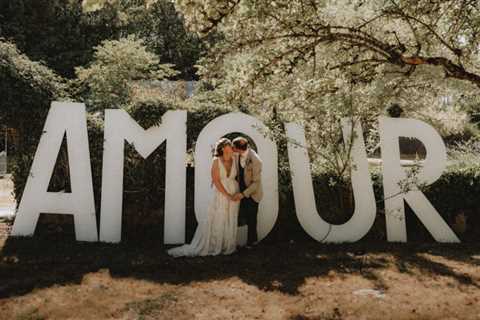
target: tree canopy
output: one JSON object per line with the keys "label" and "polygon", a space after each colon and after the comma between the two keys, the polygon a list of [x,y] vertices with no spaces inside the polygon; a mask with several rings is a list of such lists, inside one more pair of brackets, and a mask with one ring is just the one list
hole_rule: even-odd
{"label": "tree canopy", "polygon": [[20,51],[26,54],[34,61],[42,61],[60,75],[69,78],[74,77],[74,67],[86,64],[91,58],[93,52],[92,48],[105,39],[118,38],[121,24],[121,20],[117,12],[110,5],[94,12],[84,12],[80,1],[59,0],[47,1],[20,0],[18,1],[0,0],[0,36],[16,44]]}
{"label": "tree canopy", "polygon": [[140,80],[159,80],[173,76],[177,73],[170,64],[160,64],[157,56],[153,53],[148,51],[144,44],[143,40],[130,37],[117,40],[107,40],[95,48],[94,59],[88,67],[78,67],[76,70],[77,77],[78,91],[91,108],[99,109],[120,107],[125,105],[130,102],[136,82]]}
{"label": "tree canopy", "polygon": [[43,124],[37,120],[45,116],[52,100],[60,99],[66,96],[66,83],[53,71],[41,63],[30,60],[27,56],[21,53],[14,44],[0,40],[0,96],[2,97],[0,111],[0,124],[5,125],[5,124],[14,129],[19,133],[20,140],[17,144],[24,145],[29,142],[38,138],[31,136],[37,133]]}
{"label": "tree canopy", "polygon": [[179,6],[187,16],[188,20],[199,32],[205,34],[219,28],[225,34],[228,45],[217,53],[225,53],[254,50],[258,53],[262,52],[264,60],[255,76],[260,76],[283,62],[294,66],[299,60],[314,59],[319,46],[328,46],[344,58],[339,64],[330,64],[330,68],[344,68],[363,64],[366,73],[386,64],[397,67],[406,75],[413,73],[419,65],[431,65],[441,67],[446,76],[467,81],[480,87],[480,72],[478,62],[478,45],[480,25],[479,16],[479,5],[477,1],[465,0],[434,1],[430,0],[340,1],[318,0],[278,0],[272,1],[232,0],[214,1],[178,0]]}
{"label": "tree canopy", "polygon": [[272,1],[256,0],[176,0],[177,6],[182,12],[189,26],[204,37],[212,33],[221,35],[201,62],[199,71],[203,78],[215,88],[214,95],[227,104],[247,105],[252,112],[269,117],[275,110],[285,120],[301,122],[305,125],[310,143],[316,147],[311,157],[339,172],[345,172],[342,164],[337,162],[341,140],[339,122],[342,116],[362,118],[370,150],[375,150],[379,142],[374,122],[391,104],[399,104],[405,111],[405,115],[425,120],[433,124],[446,136],[464,133],[469,120],[466,110],[478,110],[478,92],[480,85],[480,70],[478,50],[479,6],[476,1],[388,0],[375,1],[353,0],[276,0]]}

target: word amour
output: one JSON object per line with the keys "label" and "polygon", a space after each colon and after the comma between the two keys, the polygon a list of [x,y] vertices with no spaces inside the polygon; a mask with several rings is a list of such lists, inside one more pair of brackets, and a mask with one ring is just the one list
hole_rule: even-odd
{"label": "word amour", "polygon": [[[98,234],[94,201],[86,118],[85,104],[62,102],[53,102],[46,121],[19,207],[12,231],[13,236],[31,236],[34,232],[40,213],[70,214],[74,216],[76,240],[85,241],[120,242],[121,235],[122,203],[125,141],[131,144],[142,157],[147,158],[161,143],[166,142],[166,169],[164,221],[164,242],[168,244],[185,243],[185,230],[187,115],[186,111],[168,111],[163,115],[160,125],[144,130],[123,110],[111,109],[105,110],[104,143],[100,224]],[[399,183],[407,178],[407,173],[400,163],[399,137],[410,137],[421,140],[428,153],[416,180],[423,185],[431,184],[439,178],[446,165],[446,148],[439,134],[430,125],[417,120],[379,117],[382,154],[387,236],[389,241],[405,242],[407,237],[404,208],[404,202],[408,203],[423,224],[436,240],[442,242],[459,242],[459,240],[418,187],[403,193]],[[345,143],[351,148],[352,168],[351,177],[355,203],[355,210],[350,220],[340,225],[331,225],[322,219],[316,208],[305,135],[302,126],[289,122],[285,126],[288,139],[288,153],[291,170],[296,212],[300,224],[309,235],[318,241],[331,242],[353,242],[362,238],[373,225],[376,214],[376,204],[370,175],[361,126],[350,119],[342,119],[342,129]],[[221,116],[208,123],[199,135],[195,149],[195,212],[197,220],[205,219],[211,193],[209,171],[212,147],[219,138],[229,133],[240,132],[249,136],[254,140],[263,163],[262,180],[265,195],[259,206],[258,225],[259,239],[263,239],[272,229],[277,219],[278,202],[277,145],[262,133],[267,129],[263,123],[251,116],[241,113],[230,113]],[[72,193],[56,193],[47,191],[58,153],[66,135]]]}

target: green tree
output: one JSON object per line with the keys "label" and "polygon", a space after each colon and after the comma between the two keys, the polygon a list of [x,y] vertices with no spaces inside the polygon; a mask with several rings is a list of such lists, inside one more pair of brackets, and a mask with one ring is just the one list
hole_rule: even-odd
{"label": "green tree", "polygon": [[28,146],[30,141],[35,140],[40,133],[43,123],[42,119],[46,116],[52,100],[63,99],[67,97],[64,80],[50,69],[41,63],[32,61],[18,50],[14,44],[0,40],[0,95],[2,98],[0,110],[0,123],[16,130],[20,140],[16,142],[17,147]]}
{"label": "green tree", "polygon": [[21,52],[26,53],[33,61],[41,61],[61,75],[70,78],[74,76],[74,67],[85,64],[91,59],[93,52],[92,48],[105,39],[118,38],[122,24],[121,17],[113,5],[106,4],[101,10],[84,13],[81,1],[60,0],[46,1],[24,0],[13,1],[7,0],[0,0],[0,36],[15,43]]}
{"label": "green tree", "polygon": [[178,0],[177,4],[191,27],[203,36],[215,32],[222,35],[201,62],[199,72],[215,89],[214,94],[228,104],[246,105],[256,114],[268,119],[275,109],[283,120],[301,122],[305,125],[310,143],[315,146],[311,152],[315,167],[327,167],[337,173],[349,172],[343,166],[349,162],[343,160],[339,123],[340,117],[351,116],[361,118],[371,150],[375,149],[378,141],[375,124],[376,117],[393,103],[399,103],[405,111],[405,116],[411,116],[429,121],[446,135],[458,133],[468,122],[468,117],[460,106],[478,104],[478,88],[480,84],[478,45],[479,36],[478,3],[470,1],[391,0],[385,1],[278,0],[273,1],[229,0],[220,1]]}
{"label": "green tree", "polygon": [[33,61],[19,51],[14,44],[0,40],[0,95],[2,99],[0,103],[0,124],[13,130],[15,139],[11,141],[9,150],[12,151],[13,159],[11,162],[16,195],[20,197],[24,186],[38,141],[42,133],[43,124],[52,101],[68,99],[65,81],[49,68],[41,63]]}
{"label": "green tree", "polygon": [[107,7],[116,14],[122,22],[120,30],[121,37],[125,37],[132,34],[145,40],[145,44],[150,50],[158,55],[161,63],[171,63],[176,65],[176,69],[181,72],[177,75],[176,79],[190,80],[197,79],[195,64],[204,53],[208,43],[212,43],[215,37],[211,36],[202,40],[197,34],[186,29],[183,16],[177,11],[173,2],[169,0],[119,0],[113,1],[93,0],[84,2],[85,11],[94,12],[101,10],[105,11]]}
{"label": "green tree", "polygon": [[171,64],[160,64],[157,56],[147,50],[143,40],[130,37],[117,40],[107,40],[95,48],[94,57],[92,62],[87,68],[81,67],[76,68],[77,79],[74,81],[79,94],[92,109],[99,109],[121,107],[131,102],[134,95],[136,85],[141,85],[139,81],[161,80],[176,75],[177,71],[173,70]]}
{"label": "green tree", "polygon": [[152,1],[144,0],[134,1],[124,0],[120,2],[124,8],[123,11],[128,18],[128,23],[125,29],[126,33],[135,35],[145,40],[145,44],[150,50],[158,55],[161,63],[170,63],[175,64],[176,68],[181,73],[176,77],[185,80],[190,80],[197,79],[195,65],[205,50],[206,43],[195,33],[191,32],[186,29],[183,16],[177,11],[173,2],[168,0],[162,0]]}
{"label": "green tree", "polygon": [[413,73],[419,65],[431,65],[440,67],[448,77],[464,80],[480,87],[480,72],[478,68],[478,48],[480,23],[478,19],[479,5],[476,1],[462,0],[433,1],[429,0],[403,0],[373,1],[355,0],[333,1],[323,0],[305,1],[301,0],[293,1],[282,0],[270,1],[233,0],[216,1],[178,0],[179,6],[200,33],[208,33],[217,28],[224,32],[230,50],[262,51],[265,60],[258,71],[258,75],[287,60],[293,63],[297,60],[314,59],[316,49],[320,47],[328,47],[342,56],[343,63],[334,67],[343,68],[359,65],[372,69],[381,65],[391,65],[399,68],[407,75]]}

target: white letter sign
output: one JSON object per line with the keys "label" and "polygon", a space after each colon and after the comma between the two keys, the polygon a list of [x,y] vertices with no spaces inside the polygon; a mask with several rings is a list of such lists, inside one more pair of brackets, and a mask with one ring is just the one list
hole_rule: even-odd
{"label": "white letter sign", "polygon": [[[73,214],[76,239],[84,241],[101,241],[117,243],[121,241],[125,142],[129,142],[143,158],[147,158],[156,148],[166,141],[165,197],[164,218],[164,244],[181,244],[185,242],[186,215],[186,203],[187,111],[169,111],[164,114],[160,124],[144,130],[124,109],[105,109],[100,227],[100,234],[98,238],[87,128],[87,112],[84,104],[65,102],[53,102],[47,117],[44,128],[23,193],[11,234],[15,236],[32,236],[41,213]],[[440,177],[447,164],[446,148],[441,137],[433,127],[421,121],[412,119],[379,117],[379,128],[383,166],[383,180],[387,237],[388,241],[406,242],[405,201],[437,242],[459,242],[459,239],[431,204],[419,187],[432,184]],[[285,124],[288,152],[296,214],[301,226],[311,237],[321,242],[356,242],[368,233],[375,221],[377,210],[361,123],[345,117],[341,122],[344,143],[351,159],[351,181],[355,204],[353,215],[347,222],[335,225],[327,222],[319,215],[316,204],[304,127],[293,123]],[[266,134],[268,130],[264,123],[247,114],[237,112],[223,115],[212,120],[201,130],[195,145],[194,163],[195,167],[194,203],[196,220],[200,222],[207,218],[209,204],[214,191],[210,175],[214,146],[219,139],[227,134],[238,133],[249,136],[253,140],[263,164],[262,173],[263,198],[259,205],[257,231],[259,241],[265,238],[275,225],[279,208],[277,146]],[[413,174],[414,182],[410,181],[411,175],[401,163],[399,137],[417,138],[426,148],[426,158]],[[67,144],[71,192],[48,192],[49,183],[65,136]],[[247,226],[239,227],[237,241],[241,245],[246,244]]]}

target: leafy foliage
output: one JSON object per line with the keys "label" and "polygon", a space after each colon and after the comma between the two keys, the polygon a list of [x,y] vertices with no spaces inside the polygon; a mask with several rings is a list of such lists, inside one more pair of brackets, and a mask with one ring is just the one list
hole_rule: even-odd
{"label": "leafy foliage", "polygon": [[232,0],[217,1],[179,0],[178,4],[194,28],[203,34],[219,28],[226,36],[226,47],[218,51],[223,54],[242,51],[258,54],[259,70],[253,76],[262,77],[280,66],[285,65],[294,68],[298,63],[318,58],[316,50],[323,46],[335,51],[343,62],[338,68],[366,65],[363,76],[379,65],[391,65],[411,74],[420,65],[429,65],[440,66],[447,76],[469,81],[478,86],[480,81],[476,64],[480,25],[477,18],[479,8],[476,2],[466,0],[458,1],[431,1],[395,0],[375,2],[362,0],[348,1],[330,1],[326,0],[306,1],[290,1],[284,0],[270,1]]}
{"label": "leafy foliage", "polygon": [[75,70],[78,78],[77,82],[79,90],[84,97],[86,102],[93,108],[97,108],[102,109],[112,107],[120,107],[131,101],[132,91],[136,81],[145,80],[157,80],[167,78],[176,74],[171,65],[167,64],[160,64],[156,55],[148,51],[141,39],[134,39],[133,36],[118,40],[106,40],[99,46],[95,47],[94,60],[87,68],[80,67]]}
{"label": "leafy foliage", "polygon": [[173,2],[166,0],[149,1],[147,0],[134,1],[122,0],[118,5],[128,18],[124,31],[129,34],[133,34],[143,39],[146,46],[159,57],[160,63],[175,63],[175,69],[179,71],[177,78],[187,80],[197,79],[196,70],[195,65],[205,50],[206,43],[200,39],[198,35],[186,29],[183,17],[176,10]]}
{"label": "leafy foliage", "polygon": [[50,69],[41,63],[32,61],[25,55],[20,53],[14,44],[4,41],[0,39],[0,94],[2,97],[2,107],[0,110],[0,123],[7,124],[12,128],[18,131],[21,141],[16,144],[23,145],[30,139],[33,134],[38,134],[42,124],[38,119],[42,119],[46,114],[52,100],[61,99],[66,96],[65,85],[61,78]]}
{"label": "leafy foliage", "polygon": [[92,47],[97,45],[103,40],[109,38],[118,38],[121,24],[119,14],[113,10],[111,6],[106,6],[102,9],[94,12],[84,13],[82,9],[81,1],[56,0],[50,1],[21,0],[17,1],[0,0],[0,36],[14,42],[20,50],[36,61],[42,61],[60,75],[71,79],[74,75],[74,67],[86,64],[91,58],[93,52]]}
{"label": "leafy foliage", "polygon": [[40,63],[32,61],[25,55],[20,53],[14,44],[0,40],[0,96],[2,96],[2,106],[0,110],[0,124],[7,125],[16,133],[13,143],[13,164],[13,177],[17,194],[20,196],[30,168],[32,158],[42,131],[43,123],[49,109],[51,101],[66,99],[65,83],[52,70]]}
{"label": "leafy foliage", "polygon": [[315,166],[338,173],[349,172],[335,161],[344,153],[339,147],[340,119],[346,116],[358,118],[362,121],[370,151],[377,151],[378,137],[375,118],[384,113],[387,107],[396,102],[404,111],[403,116],[422,119],[432,124],[445,136],[462,136],[466,130],[472,132],[466,108],[479,105],[478,94],[479,77],[478,60],[478,3],[470,1],[417,1],[405,0],[375,1],[351,0],[339,1],[320,0],[308,1],[264,1],[234,0],[214,1],[178,0],[177,5],[185,16],[187,23],[202,36],[214,32],[222,35],[209,50],[199,69],[200,74],[214,87],[217,98],[227,104],[245,105],[255,114],[268,119],[275,109],[281,121],[295,121],[305,125],[307,137],[314,149],[311,153]]}

